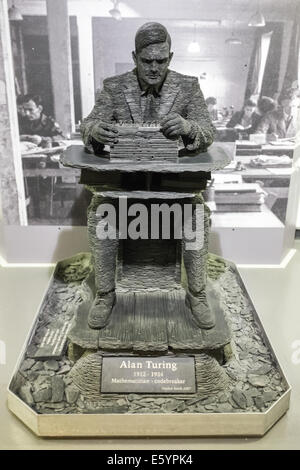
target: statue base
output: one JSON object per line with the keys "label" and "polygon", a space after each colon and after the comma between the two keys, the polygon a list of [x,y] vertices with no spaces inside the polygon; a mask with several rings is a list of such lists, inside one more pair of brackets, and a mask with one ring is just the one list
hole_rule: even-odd
{"label": "statue base", "polygon": [[84,301],[76,306],[74,313],[74,320],[68,336],[72,344],[77,351],[77,356],[85,350],[101,350],[107,352],[146,354],[167,354],[171,352],[178,352],[191,353],[209,351],[214,355],[222,357],[222,351],[225,346],[230,343],[231,335],[220,300],[220,293],[212,282],[208,282],[206,290],[209,308],[214,312],[216,319],[216,325],[208,330],[199,328],[194,321],[191,310],[186,306],[185,299],[186,292],[183,288],[147,291],[141,290],[125,292],[121,289],[117,289],[116,303],[105,327],[100,329],[91,329],[88,324],[88,314],[94,298],[93,291],[87,283],[83,283],[82,290]]}
{"label": "statue base", "polygon": [[[179,331],[178,321],[190,323],[185,318],[163,316],[165,329],[161,328],[161,338],[168,337],[168,341],[159,341],[152,350],[142,347],[148,335],[140,323],[141,341],[138,347],[133,348],[130,338],[122,343],[127,348],[119,349],[120,341],[109,326],[96,332],[98,344],[78,344],[74,341],[79,319],[74,320],[74,312],[79,311],[89,299],[87,292],[88,279],[92,276],[89,254],[81,254],[58,263],[10,384],[8,392],[8,406],[32,431],[41,436],[246,436],[262,436],[288,410],[291,389],[280,367],[251,301],[234,265],[211,254],[208,260],[209,293],[218,293],[217,326],[211,330],[198,330],[193,326],[194,335],[180,347],[179,340],[183,333],[170,335],[170,331]],[[182,305],[182,292],[177,292],[177,303]],[[216,301],[216,296],[210,294],[208,302]],[[157,330],[151,337],[160,337]],[[207,341],[210,335],[214,342]],[[220,343],[215,341],[218,336]]]}

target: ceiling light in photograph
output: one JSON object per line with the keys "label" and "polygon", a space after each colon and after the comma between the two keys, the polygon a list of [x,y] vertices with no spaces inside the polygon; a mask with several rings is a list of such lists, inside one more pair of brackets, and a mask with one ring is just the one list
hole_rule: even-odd
{"label": "ceiling light in photograph", "polygon": [[264,27],[266,24],[265,19],[261,11],[260,5],[258,1],[257,6],[257,10],[254,15],[250,18],[248,25],[250,27]]}
{"label": "ceiling light in photograph", "polygon": [[191,53],[198,53],[200,50],[200,46],[198,42],[196,41],[192,41],[188,46],[188,52]]}
{"label": "ceiling light in photograph", "polygon": [[11,21],[22,21],[23,19],[23,17],[19,9],[13,4],[8,10],[8,14],[10,22]]}
{"label": "ceiling light in photograph", "polygon": [[242,41],[236,36],[235,36],[233,32],[232,33],[231,37],[227,38],[225,41],[226,44],[233,45],[241,45],[242,43]]}
{"label": "ceiling light in photograph", "polygon": [[118,7],[119,3],[119,1],[117,0],[112,0],[113,6],[114,7],[110,10],[109,11],[110,14],[114,19],[119,21],[122,20],[122,16],[120,11]]}
{"label": "ceiling light in photograph", "polygon": [[172,25],[173,23],[174,27],[185,28],[189,29],[195,27],[195,25],[200,28],[215,28],[221,26],[222,22],[221,20],[211,20],[213,19],[201,20],[192,21],[190,20],[179,20],[175,19],[177,20],[172,20]]}
{"label": "ceiling light in photograph", "polygon": [[187,49],[189,53],[195,54],[196,53],[200,52],[200,46],[198,41],[197,40],[197,27],[195,23],[194,28],[194,37],[193,41],[190,42]]}

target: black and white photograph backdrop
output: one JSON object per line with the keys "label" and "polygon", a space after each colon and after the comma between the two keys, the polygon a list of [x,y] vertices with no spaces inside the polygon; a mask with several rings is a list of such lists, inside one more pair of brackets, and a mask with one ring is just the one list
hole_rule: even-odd
{"label": "black and white photograph backdrop", "polygon": [[[174,54],[170,67],[180,73],[197,77],[216,131],[215,141],[235,142],[235,159],[224,169],[213,173],[206,195],[207,202],[212,212],[212,226],[217,228],[233,225],[238,228],[250,223],[251,227],[284,229],[288,215],[289,200],[293,197],[290,184],[295,167],[294,154],[297,130],[297,115],[300,103],[299,82],[300,6],[297,0],[192,0],[152,0],[151,2],[136,0],[1,0],[2,9],[8,16],[8,31],[3,27],[0,50],[1,62],[5,65],[5,57],[10,54],[13,66],[13,75],[7,84],[8,68],[3,77],[9,89],[9,104],[2,100],[1,133],[1,185],[3,218],[7,225],[64,226],[85,226],[90,195],[83,185],[78,184],[80,174],[79,170],[61,167],[60,154],[70,145],[81,145],[80,124],[93,108],[96,91],[101,88],[105,78],[132,70],[134,66],[131,53],[134,49],[134,36],[138,27],[147,21],[159,21],[166,26],[172,38],[172,50]],[[12,130],[7,137],[7,128]]]}

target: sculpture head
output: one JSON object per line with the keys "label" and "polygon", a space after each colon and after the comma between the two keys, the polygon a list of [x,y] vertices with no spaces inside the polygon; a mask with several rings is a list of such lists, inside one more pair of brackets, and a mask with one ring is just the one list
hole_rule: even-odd
{"label": "sculpture head", "polygon": [[163,25],[153,22],[149,22],[140,27],[137,32],[135,38],[135,52],[132,53],[134,62],[136,66],[138,77],[142,84],[149,86],[159,87],[162,83],[167,73],[168,68],[173,55],[170,51],[171,45],[171,39],[169,33]]}

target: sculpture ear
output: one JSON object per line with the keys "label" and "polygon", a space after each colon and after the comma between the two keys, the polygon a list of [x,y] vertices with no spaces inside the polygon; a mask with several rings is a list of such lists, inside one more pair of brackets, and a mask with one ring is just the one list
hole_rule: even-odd
{"label": "sculpture ear", "polygon": [[169,64],[171,61],[173,56],[173,52],[170,52],[169,57]]}
{"label": "sculpture ear", "polygon": [[135,51],[132,51],[132,54],[133,60],[135,64],[136,66],[137,64],[137,59]]}

